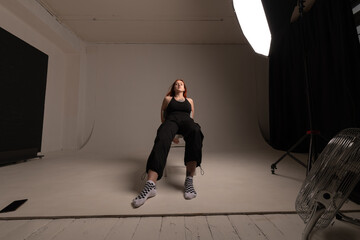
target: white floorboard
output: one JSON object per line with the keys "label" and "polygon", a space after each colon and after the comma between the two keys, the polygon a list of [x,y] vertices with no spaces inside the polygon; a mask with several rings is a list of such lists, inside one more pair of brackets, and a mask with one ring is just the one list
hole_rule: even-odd
{"label": "white floorboard", "polygon": [[296,236],[301,236],[302,232],[303,232],[304,224],[299,216],[295,214],[291,215],[285,214],[280,214],[278,215],[266,215],[265,217],[274,227],[275,225],[277,229],[282,235],[281,239],[288,239],[295,235]]}
{"label": "white floorboard", "polygon": [[[272,217],[273,216],[261,215],[253,215],[249,216],[251,221],[259,228],[264,235],[266,239],[273,239],[284,240],[286,239],[283,232],[274,224],[268,219]],[[274,216],[274,218],[277,217],[279,216]]]}
{"label": "white floorboard", "polygon": [[99,219],[94,218],[90,219],[77,219],[69,225],[62,231],[53,238],[53,240],[72,239],[82,240],[86,240],[105,239],[113,225],[116,223],[117,219],[112,218],[106,219]]}
{"label": "white floorboard", "polygon": [[24,225],[30,221],[28,220],[20,220],[18,221],[0,221],[0,238],[3,238],[15,231],[23,225]]}
{"label": "white floorboard", "polygon": [[212,239],[212,237],[208,223],[206,217],[202,216],[191,216],[189,217],[185,217],[186,240],[208,239]]}
{"label": "white floorboard", "polygon": [[263,240],[267,239],[266,237],[262,231],[251,219],[248,215],[231,215],[230,214],[229,219],[240,238],[241,239]]}
{"label": "white floorboard", "polygon": [[217,240],[228,239],[235,240],[239,240],[240,238],[231,224],[228,218],[228,216],[208,216],[207,219],[208,224],[211,232],[212,238],[212,239]]}
{"label": "white floorboard", "polygon": [[[49,223],[35,231],[26,238],[26,240],[44,240],[53,239],[65,229],[68,225],[72,224],[75,220],[76,219],[60,219],[58,220],[51,220]],[[34,221],[39,221],[37,220],[31,220]]]}
{"label": "white floorboard", "polygon": [[[155,217],[102,218],[62,219],[12,220],[8,221],[4,220],[0,220],[0,240],[22,239],[25,240],[40,240],[44,239],[53,240],[77,240],[81,239],[94,240],[112,240],[119,239],[123,240],[140,239],[153,239],[160,240],[164,239],[195,240],[239,239],[244,240],[277,240],[281,239],[290,240],[301,240],[305,225],[296,214],[267,214],[265,215],[241,215],[195,216]],[[330,226],[324,229],[313,231],[310,237],[311,240],[356,240],[360,239],[360,227],[347,223],[335,220]],[[350,213],[354,217],[360,218],[360,212]]]}
{"label": "white floorboard", "polygon": [[112,240],[127,239],[131,239],[134,235],[138,225],[140,221],[140,218],[119,218],[118,220],[111,229],[108,234],[105,240]]}
{"label": "white floorboard", "polygon": [[170,239],[175,240],[182,240],[186,238],[185,235],[185,217],[181,216],[179,217],[163,217],[160,232],[159,239],[162,240],[166,240]]}
{"label": "white floorboard", "polygon": [[25,239],[38,229],[41,228],[50,222],[50,220],[42,220],[30,221],[30,220],[20,225],[17,228],[13,229],[3,236],[2,237],[3,239],[10,240],[14,240]]}
{"label": "white floorboard", "polygon": [[136,230],[132,238],[134,240],[140,240],[145,239],[152,240],[159,239],[161,228],[162,218],[160,217],[142,217],[139,222],[136,228]]}

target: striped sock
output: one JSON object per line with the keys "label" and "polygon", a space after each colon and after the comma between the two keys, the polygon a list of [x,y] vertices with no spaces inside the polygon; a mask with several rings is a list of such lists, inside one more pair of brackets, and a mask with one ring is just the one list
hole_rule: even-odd
{"label": "striped sock", "polygon": [[132,201],[132,206],[135,208],[139,207],[144,204],[147,199],[155,196],[156,194],[156,187],[154,182],[150,180],[148,180],[145,185],[143,189],[139,195]]}
{"label": "striped sock", "polygon": [[184,187],[184,195],[185,199],[191,199],[195,198],[197,194],[193,186],[193,177],[189,176],[187,176],[185,180]]}

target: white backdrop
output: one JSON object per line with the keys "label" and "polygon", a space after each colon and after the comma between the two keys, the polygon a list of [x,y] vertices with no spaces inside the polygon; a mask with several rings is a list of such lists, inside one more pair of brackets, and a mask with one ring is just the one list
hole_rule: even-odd
{"label": "white backdrop", "polygon": [[78,149],[86,143],[92,129],[93,133],[84,150],[115,152],[150,151],[160,119],[159,113],[162,100],[170,85],[176,78],[183,78],[189,87],[189,96],[195,100],[196,113],[195,118],[201,125],[205,136],[204,147],[208,150],[237,149],[264,146],[264,142],[259,130],[258,122],[262,127],[263,134],[268,135],[268,82],[268,59],[256,55],[248,45],[185,45],[163,44],[100,44],[88,45],[64,28],[40,6],[27,1],[7,1],[0,4],[0,26],[49,55],[49,63],[45,105],[42,149],[42,153],[71,149]]}
{"label": "white backdrop", "polygon": [[87,73],[88,81],[86,86],[85,115],[85,125],[88,133],[94,125],[92,137],[83,150],[113,153],[128,153],[142,151],[150,151],[160,122],[160,107],[163,99],[171,84],[178,78],[183,78],[188,88],[188,96],[194,99],[195,105],[195,121],[199,123],[205,136],[204,143],[204,150],[209,151],[236,150],[254,147],[264,147],[266,144],[259,130],[259,114],[264,115],[268,110],[266,99],[267,68],[268,64],[267,59],[256,55],[249,46],[233,45],[198,45],[132,44],[110,45],[88,45]]}

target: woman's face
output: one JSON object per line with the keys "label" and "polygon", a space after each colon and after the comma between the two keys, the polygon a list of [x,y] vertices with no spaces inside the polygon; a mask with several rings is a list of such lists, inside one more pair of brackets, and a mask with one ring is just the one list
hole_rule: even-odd
{"label": "woman's face", "polygon": [[179,80],[175,82],[174,87],[174,91],[177,92],[184,92],[185,90],[184,83],[180,80]]}

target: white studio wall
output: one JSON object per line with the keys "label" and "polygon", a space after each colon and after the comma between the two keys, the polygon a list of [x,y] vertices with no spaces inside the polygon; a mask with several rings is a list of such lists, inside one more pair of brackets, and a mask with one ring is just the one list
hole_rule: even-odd
{"label": "white studio wall", "polygon": [[195,105],[195,121],[200,124],[205,136],[203,148],[209,151],[236,150],[263,147],[265,142],[260,133],[258,115],[267,111],[266,96],[257,96],[257,87],[267,81],[267,59],[256,55],[248,45],[193,45],[149,44],[99,44],[88,46],[88,74],[87,97],[85,111],[88,115],[87,130],[93,123],[94,130],[89,142],[83,150],[90,151],[124,154],[141,151],[150,152],[158,128],[160,124],[160,108],[162,101],[170,86],[178,78],[183,78],[188,88],[188,96],[194,99]]}
{"label": "white studio wall", "polygon": [[268,112],[267,93],[268,63],[267,59],[254,53],[249,45],[195,45],[153,44],[85,44],[61,25],[40,6],[35,1],[15,0],[0,2],[0,26],[30,44],[49,55],[48,75],[46,93],[42,148],[43,153],[69,149],[124,154],[141,151],[150,152],[160,121],[160,108],[162,101],[172,82],[177,78],[182,78],[188,86],[189,96],[195,100],[195,119],[201,126],[205,136],[204,149],[208,151],[237,150],[266,146],[262,135],[267,136]]}
{"label": "white studio wall", "polygon": [[9,32],[48,55],[49,57],[45,104],[42,147],[42,152],[58,151],[64,149],[77,149],[79,145],[81,133],[79,125],[81,110],[79,104],[79,85],[85,80],[85,76],[81,70],[85,64],[84,59],[85,52],[83,43],[66,30],[47,13],[44,9],[34,2],[19,0],[14,1],[4,1],[0,3],[0,26]]}

